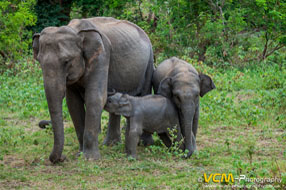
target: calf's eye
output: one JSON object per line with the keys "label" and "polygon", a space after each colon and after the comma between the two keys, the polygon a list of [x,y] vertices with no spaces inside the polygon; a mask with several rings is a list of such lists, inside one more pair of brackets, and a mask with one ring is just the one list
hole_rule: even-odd
{"label": "calf's eye", "polygon": [[177,101],[179,104],[181,101],[181,100],[179,96],[177,95],[174,96],[176,102]]}

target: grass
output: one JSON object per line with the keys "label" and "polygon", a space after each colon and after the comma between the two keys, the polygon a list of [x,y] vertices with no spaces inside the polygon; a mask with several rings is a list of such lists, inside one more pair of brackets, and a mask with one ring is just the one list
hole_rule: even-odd
{"label": "grass", "polygon": [[[65,139],[64,153],[67,157],[66,162],[54,165],[47,160],[53,144],[53,137],[51,129],[42,130],[36,125],[40,120],[49,118],[40,69],[29,61],[22,62],[13,70],[6,71],[0,75],[0,106],[0,189],[209,189],[206,183],[201,182],[205,172],[208,176],[212,173],[232,173],[235,178],[241,175],[254,178],[280,178],[282,183],[257,183],[235,180],[233,184],[218,183],[210,182],[211,185],[216,185],[215,189],[231,189],[233,185],[240,185],[246,189],[253,189],[260,185],[265,189],[286,189],[286,65],[257,65],[251,68],[214,68],[198,63],[193,63],[197,69],[212,76],[217,88],[201,99],[200,117],[197,141],[198,151],[189,159],[183,159],[178,155],[170,152],[160,143],[159,138],[155,135],[155,145],[148,147],[138,147],[138,160],[128,159],[124,152],[124,143],[111,147],[100,146],[102,158],[95,162],[86,161],[82,156],[77,157],[78,144],[73,126],[65,104],[64,105]],[[101,145],[106,133],[108,115],[104,111],[102,119],[102,132],[99,139]],[[124,142],[124,129],[122,130],[122,141]]]}

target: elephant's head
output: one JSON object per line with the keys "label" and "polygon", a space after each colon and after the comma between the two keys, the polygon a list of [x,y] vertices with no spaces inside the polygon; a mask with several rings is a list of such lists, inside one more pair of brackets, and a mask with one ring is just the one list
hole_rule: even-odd
{"label": "elephant's head", "polygon": [[180,124],[182,131],[182,133],[185,138],[185,149],[189,150],[188,157],[192,155],[192,154],[196,148],[196,144],[195,139],[197,128],[197,123],[194,121],[198,119],[199,103],[199,97],[202,97],[208,92],[215,88],[215,86],[212,80],[209,76],[203,74],[199,74],[196,72],[191,70],[185,71],[179,70],[174,70],[172,75],[166,78],[161,81],[158,90],[158,94],[160,94],[171,99],[174,102],[178,109],[179,115]]}
{"label": "elephant's head", "polygon": [[132,105],[129,99],[127,94],[118,93],[114,93],[116,94],[110,96],[107,98],[107,102],[104,108],[107,111],[114,114],[118,115],[122,115],[126,117],[128,117],[132,116]]}
{"label": "elephant's head", "polygon": [[64,142],[63,122],[62,113],[62,102],[65,95],[67,85],[71,85],[75,83],[88,74],[86,73],[96,60],[100,53],[104,50],[102,37],[96,28],[89,27],[88,29],[80,30],[76,30],[68,26],[63,26],[61,27],[47,27],[39,34],[35,34],[33,37],[33,44],[34,58],[39,61],[43,72],[44,86],[53,128],[54,136],[54,145],[53,150],[50,156],[50,161],[54,163],[62,160],[61,156],[62,154]]}

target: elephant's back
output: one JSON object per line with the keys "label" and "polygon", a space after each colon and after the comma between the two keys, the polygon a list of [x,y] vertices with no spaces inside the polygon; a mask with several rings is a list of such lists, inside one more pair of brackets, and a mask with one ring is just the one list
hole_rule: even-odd
{"label": "elephant's back", "polygon": [[164,79],[168,77],[171,77],[176,74],[180,72],[188,72],[190,71],[194,73],[198,74],[195,68],[190,64],[185,61],[180,59],[176,57],[172,57],[172,58],[167,59],[160,63],[154,72],[152,80],[152,82],[155,92],[158,90],[160,82]]}
{"label": "elephant's back", "polygon": [[[110,17],[96,17],[88,19],[98,27],[99,27],[102,32],[106,35],[107,35],[110,40],[115,42],[121,40],[134,40],[135,43],[139,42],[138,39],[146,41],[146,43],[151,44],[150,40],[148,36],[145,32],[143,32],[145,31],[135,24],[125,20],[120,20]],[[120,37],[120,39],[115,39],[113,38],[117,38]]]}
{"label": "elephant's back", "polygon": [[[163,133],[168,131],[167,128],[171,128],[178,124],[179,123],[178,118],[178,113],[176,107],[172,102],[172,101],[165,97],[161,95],[148,95],[136,99],[137,101],[141,101],[140,104],[142,107],[141,113],[143,118],[143,124],[145,131],[152,133],[156,132],[159,133]],[[134,106],[134,110],[140,106]]]}
{"label": "elephant's back", "polygon": [[172,70],[173,70],[176,65],[175,63],[177,59],[178,58],[173,57],[172,58],[164,60],[164,61],[160,63],[154,72],[152,79],[152,83],[154,88],[155,93],[156,93],[159,87],[160,82],[165,78],[167,78]]}
{"label": "elephant's back", "polygon": [[109,71],[109,87],[121,92],[126,92],[135,95],[140,91],[145,80],[145,73],[149,64],[150,56],[152,56],[152,46],[150,41],[147,35],[141,28],[134,24],[127,21],[122,20],[118,20],[110,17],[96,17],[89,20],[96,25],[95,26],[99,28],[102,33],[106,35],[109,40],[111,44],[111,59]]}
{"label": "elephant's back", "polygon": [[124,57],[124,59],[127,57],[131,57],[132,54],[142,53],[148,55],[150,53],[151,43],[147,35],[141,28],[134,24],[124,20],[119,20],[109,17],[96,17],[91,19],[95,26],[99,28],[101,32],[107,36],[112,46],[112,56],[121,56],[116,58]]}

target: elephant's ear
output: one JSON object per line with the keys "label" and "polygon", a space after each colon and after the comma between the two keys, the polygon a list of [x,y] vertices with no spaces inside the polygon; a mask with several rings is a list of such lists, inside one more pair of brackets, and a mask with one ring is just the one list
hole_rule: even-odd
{"label": "elephant's ear", "polygon": [[88,29],[83,29],[78,32],[78,34],[81,38],[82,40],[81,45],[80,45],[83,51],[83,55],[86,61],[86,64],[91,65],[98,57],[103,51],[104,53],[104,47],[101,33],[96,29],[94,28],[86,28]]}
{"label": "elephant's ear", "polygon": [[168,78],[170,77],[164,79],[160,82],[159,87],[157,93],[168,98],[171,98],[172,96],[172,78]]}
{"label": "elephant's ear", "polygon": [[212,77],[210,77],[207,75],[201,73],[199,74],[200,80],[200,96],[202,97],[208,92],[216,88],[216,87],[213,82],[211,78]]}
{"label": "elephant's ear", "polygon": [[39,42],[40,34],[39,33],[35,33],[33,36],[33,41],[32,45],[33,49],[33,55],[34,59],[38,60],[37,59],[37,58],[39,50]]}
{"label": "elephant's ear", "polygon": [[133,110],[132,105],[130,101],[127,96],[128,95],[122,95],[120,99],[119,100],[119,106],[118,110],[116,110],[115,114],[118,115],[122,115],[126,117],[131,117],[133,114]]}

